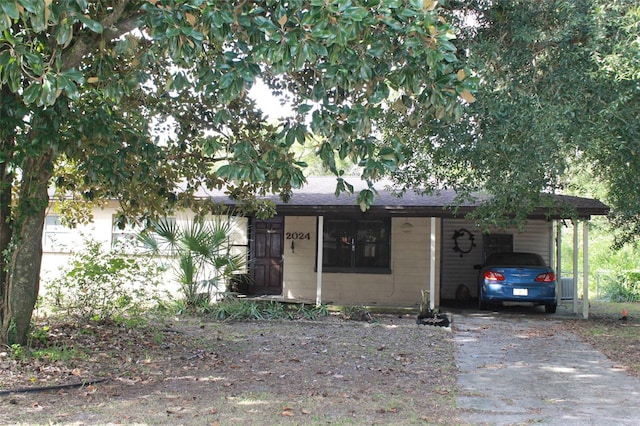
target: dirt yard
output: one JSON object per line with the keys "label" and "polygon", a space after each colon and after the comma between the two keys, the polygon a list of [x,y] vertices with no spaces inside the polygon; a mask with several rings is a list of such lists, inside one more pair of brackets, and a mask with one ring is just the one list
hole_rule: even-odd
{"label": "dirt yard", "polygon": [[[15,352],[0,350],[0,424],[171,424],[200,425],[250,424],[259,425],[294,424],[457,424],[455,408],[455,349],[451,331],[440,327],[417,325],[414,316],[377,315],[372,322],[347,321],[334,315],[314,321],[268,321],[224,323],[195,319],[167,321],[153,328],[129,330],[112,325],[74,327],[51,324],[46,337],[47,347],[58,347],[58,351],[34,360],[21,361]],[[85,386],[32,391],[36,388],[79,384],[84,381],[96,381]],[[33,389],[27,392],[6,392],[22,388]]]}

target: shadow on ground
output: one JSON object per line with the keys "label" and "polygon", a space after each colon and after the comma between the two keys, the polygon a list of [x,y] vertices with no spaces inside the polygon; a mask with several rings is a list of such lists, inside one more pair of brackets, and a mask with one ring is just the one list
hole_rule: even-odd
{"label": "shadow on ground", "polygon": [[574,314],[571,306],[560,306],[556,314],[546,314],[543,307],[521,306],[502,306],[488,311],[459,307],[447,308],[453,315],[457,355],[456,360],[459,371],[457,382],[458,393],[457,402],[462,420],[471,424],[507,425],[536,423],[565,425],[572,424],[640,424],[640,381],[626,373],[622,367],[618,366],[563,327],[563,320],[580,318],[582,314]]}

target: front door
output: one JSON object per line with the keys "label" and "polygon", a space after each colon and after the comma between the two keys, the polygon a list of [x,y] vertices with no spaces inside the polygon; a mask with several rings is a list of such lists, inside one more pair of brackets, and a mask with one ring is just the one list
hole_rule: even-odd
{"label": "front door", "polygon": [[251,233],[252,249],[251,275],[253,283],[250,287],[249,293],[253,295],[278,295],[282,294],[282,270],[283,248],[283,238],[284,218],[280,216],[267,220],[262,220],[256,219],[252,227]]}

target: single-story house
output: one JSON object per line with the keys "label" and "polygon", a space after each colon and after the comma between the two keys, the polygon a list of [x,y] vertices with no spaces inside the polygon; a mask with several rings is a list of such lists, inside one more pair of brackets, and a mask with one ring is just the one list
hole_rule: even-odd
{"label": "single-story house", "polygon": [[[480,233],[475,224],[463,218],[478,205],[470,203],[451,208],[455,194],[446,190],[433,195],[407,193],[400,198],[380,186],[374,205],[363,214],[356,200],[358,191],[365,186],[359,178],[347,179],[355,188],[354,194],[335,195],[336,179],[329,177],[308,178],[308,184],[294,192],[289,202],[285,203],[274,196],[277,215],[267,220],[250,217],[244,219],[238,234],[238,247],[246,248],[251,281],[248,291],[250,295],[273,295],[285,300],[338,304],[392,306],[415,306],[420,303],[422,291],[429,290],[431,308],[436,307],[465,295],[475,298],[477,273],[473,266],[482,263],[487,254],[494,251],[530,251],[538,253],[561,275],[558,252],[559,228],[565,217],[542,208],[532,213],[523,229],[492,229],[490,233]],[[606,215],[609,208],[598,200],[555,194],[558,203],[567,203],[573,207],[583,225],[585,249],[588,238],[586,224],[592,215]],[[107,209],[96,213],[95,229],[107,228],[112,240],[119,238],[110,215],[115,213],[115,204],[111,212]],[[43,270],[56,254],[47,250],[47,227],[45,223]],[[221,193],[208,193],[213,200],[233,207],[234,203]],[[588,268],[587,255],[583,260],[584,271]],[[572,295],[575,303],[577,291]],[[574,290],[578,283],[573,281]]]}

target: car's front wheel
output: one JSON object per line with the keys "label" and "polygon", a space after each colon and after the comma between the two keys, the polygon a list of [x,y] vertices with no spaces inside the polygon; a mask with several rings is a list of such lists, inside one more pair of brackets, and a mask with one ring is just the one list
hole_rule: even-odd
{"label": "car's front wheel", "polygon": [[551,303],[553,304],[545,304],[545,312],[548,313],[552,313],[550,314],[556,313],[557,305],[556,303]]}

